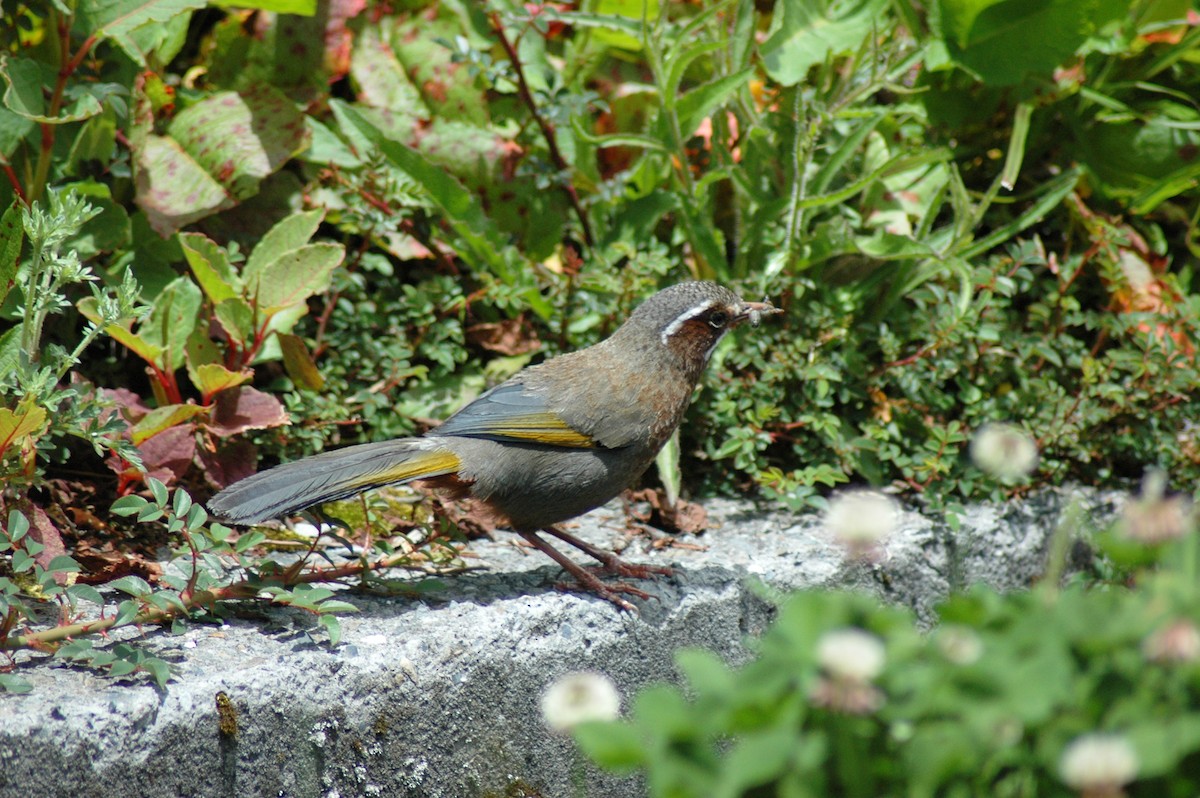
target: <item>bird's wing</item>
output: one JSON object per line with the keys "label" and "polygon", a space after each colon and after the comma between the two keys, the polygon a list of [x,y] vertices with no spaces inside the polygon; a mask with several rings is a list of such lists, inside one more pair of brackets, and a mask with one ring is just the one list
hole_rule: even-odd
{"label": "bird's wing", "polygon": [[433,436],[463,436],[576,448],[595,448],[601,445],[589,435],[573,427],[557,412],[550,407],[542,395],[532,391],[520,380],[510,380],[488,391],[450,417],[445,423],[427,434]]}

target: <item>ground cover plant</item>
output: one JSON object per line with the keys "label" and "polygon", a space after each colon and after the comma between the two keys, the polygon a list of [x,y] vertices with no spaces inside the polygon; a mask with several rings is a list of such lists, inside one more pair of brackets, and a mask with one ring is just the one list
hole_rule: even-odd
{"label": "ground cover plant", "polygon": [[[1052,3],[881,0],[674,2],[281,2],[233,9],[200,1],[8,3],[0,18],[0,480],[0,650],[39,649],[119,676],[141,672],[165,685],[171,671],[130,644],[95,646],[96,634],[127,625],[201,620],[236,602],[273,601],[310,613],[333,644],[346,600],[321,583],[375,581],[391,566],[434,572],[459,567],[445,535],[475,522],[440,504],[413,514],[411,504],[374,497],[348,507],[355,535],[296,540],[209,523],[202,499],[256,467],[326,447],[418,431],[533,359],[596,342],[655,286],[701,276],[784,306],[786,319],[722,349],[681,430],[679,465],[650,478],[689,495],[738,492],[796,508],[822,507],[831,489],[857,483],[891,488],[952,520],[962,500],[1014,496],[1043,484],[1131,485],[1152,465],[1189,494],[1200,471],[1197,376],[1198,12],[1188,0],[1062,0]],[[1014,476],[975,468],[965,453],[976,430],[1002,420],[1036,443],[1037,462]],[[1140,581],[1111,589],[1134,606],[1148,599]],[[18,676],[0,670],[0,688],[24,689]]]}

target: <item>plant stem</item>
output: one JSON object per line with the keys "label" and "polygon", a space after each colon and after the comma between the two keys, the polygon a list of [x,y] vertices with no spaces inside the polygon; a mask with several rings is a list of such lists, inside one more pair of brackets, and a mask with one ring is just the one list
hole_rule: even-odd
{"label": "plant stem", "polygon": [[547,144],[551,160],[557,170],[566,176],[561,185],[580,223],[584,239],[589,249],[594,248],[595,242],[589,221],[570,176],[574,170],[562,154],[558,144],[555,128],[540,112],[528,85],[520,58],[516,48],[505,32],[499,13],[493,12],[489,18],[500,42],[513,66],[517,80],[518,94],[538,126]]}

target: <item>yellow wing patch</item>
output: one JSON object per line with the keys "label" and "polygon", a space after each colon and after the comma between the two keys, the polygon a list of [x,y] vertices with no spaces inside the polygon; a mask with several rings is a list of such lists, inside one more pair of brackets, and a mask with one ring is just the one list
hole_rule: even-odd
{"label": "yellow wing patch", "polygon": [[539,413],[509,417],[487,430],[487,435],[544,444],[580,448],[590,448],[596,444],[591,437],[572,428],[555,413]]}
{"label": "yellow wing patch", "polygon": [[461,462],[457,455],[447,450],[434,450],[427,452],[423,452],[414,457],[365,474],[355,481],[355,487],[362,487],[398,483],[458,472]]}

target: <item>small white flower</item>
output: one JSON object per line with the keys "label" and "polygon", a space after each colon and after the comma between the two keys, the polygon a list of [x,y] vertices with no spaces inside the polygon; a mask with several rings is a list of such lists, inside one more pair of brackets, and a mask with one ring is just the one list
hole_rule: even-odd
{"label": "small white flower", "polygon": [[971,629],[963,626],[947,625],[937,631],[935,640],[939,650],[948,661],[954,664],[962,666],[973,664],[979,660],[983,652],[983,645],[978,635]]}
{"label": "small white flower", "polygon": [[882,639],[859,628],[842,628],[826,632],[817,640],[817,662],[833,679],[858,683],[868,683],[882,672],[885,662],[885,649]]}
{"label": "small white flower", "polygon": [[1180,538],[1189,533],[1195,526],[1195,518],[1191,501],[1186,495],[1166,496],[1167,475],[1159,469],[1149,469],[1144,476],[1140,495],[1127,501],[1122,509],[1120,528],[1126,536],[1147,544],[1156,544]]}
{"label": "small white flower", "polygon": [[999,480],[1009,482],[1016,481],[1026,477],[1037,467],[1038,451],[1036,443],[1028,433],[1014,425],[1002,423],[987,423],[978,429],[972,439],[969,450],[972,461],[981,470]]}
{"label": "small white flower", "polygon": [[620,715],[620,698],[615,685],[607,676],[593,672],[575,672],[560,677],[544,691],[541,701],[541,708],[544,721],[553,731],[566,732],[582,722],[614,720]]}
{"label": "small white flower", "polygon": [[1088,796],[1116,796],[1121,794],[1121,788],[1135,779],[1139,766],[1137,755],[1128,739],[1120,734],[1093,733],[1077,737],[1064,749],[1059,762],[1059,772],[1062,779],[1068,786]]}
{"label": "small white flower", "polygon": [[833,497],[826,512],[824,521],[826,529],[835,540],[846,548],[852,557],[869,557],[886,539],[897,526],[900,513],[898,503],[890,497],[876,491],[864,490],[843,491]]}
{"label": "small white flower", "polygon": [[1144,640],[1141,647],[1143,655],[1150,661],[1167,664],[1176,663],[1185,664],[1200,661],[1200,629],[1188,619],[1175,621],[1153,633]]}

